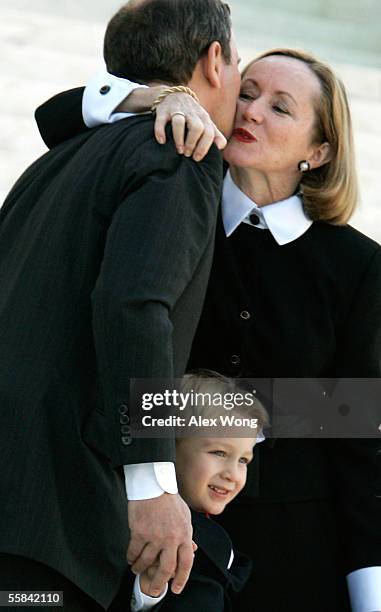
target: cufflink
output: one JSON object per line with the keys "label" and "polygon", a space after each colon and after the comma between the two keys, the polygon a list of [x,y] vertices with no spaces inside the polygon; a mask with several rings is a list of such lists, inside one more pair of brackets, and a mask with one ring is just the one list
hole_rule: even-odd
{"label": "cufflink", "polygon": [[101,87],[99,91],[100,94],[103,95],[107,94],[111,89],[111,87],[109,85],[105,85]]}

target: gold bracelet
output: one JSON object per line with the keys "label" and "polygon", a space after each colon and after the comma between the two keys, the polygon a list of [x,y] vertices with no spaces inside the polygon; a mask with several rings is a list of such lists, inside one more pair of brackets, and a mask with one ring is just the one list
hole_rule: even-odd
{"label": "gold bracelet", "polygon": [[164,89],[154,102],[150,110],[152,113],[156,112],[157,106],[169,95],[173,93],[185,93],[191,96],[195,101],[199,103],[199,99],[193,90],[188,87],[184,86],[175,86]]}

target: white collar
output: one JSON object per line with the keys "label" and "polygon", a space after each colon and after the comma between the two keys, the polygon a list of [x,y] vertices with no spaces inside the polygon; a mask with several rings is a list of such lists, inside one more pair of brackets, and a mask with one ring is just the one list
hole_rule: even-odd
{"label": "white collar", "polygon": [[269,229],[274,238],[279,245],[283,245],[292,242],[304,234],[313,223],[304,211],[302,199],[299,195],[294,195],[289,198],[265,206],[259,207],[234,184],[231,175],[229,170],[225,176],[222,197],[222,216],[226,235],[228,238],[243,221],[251,225],[249,218],[250,214],[254,212],[260,218],[260,223],[254,227],[261,229]]}

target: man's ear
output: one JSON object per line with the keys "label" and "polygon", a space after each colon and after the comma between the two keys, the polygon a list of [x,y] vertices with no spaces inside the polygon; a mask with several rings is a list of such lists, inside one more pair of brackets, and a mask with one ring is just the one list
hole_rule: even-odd
{"label": "man's ear", "polygon": [[308,157],[308,160],[310,164],[311,170],[322,166],[331,161],[332,157],[332,153],[330,144],[328,142],[324,142],[323,144],[317,145],[312,156]]}
{"label": "man's ear", "polygon": [[223,58],[221,45],[218,41],[214,41],[209,47],[207,52],[202,59],[202,63],[203,71],[205,77],[209,82],[212,87],[217,88],[221,88],[221,75],[223,63]]}

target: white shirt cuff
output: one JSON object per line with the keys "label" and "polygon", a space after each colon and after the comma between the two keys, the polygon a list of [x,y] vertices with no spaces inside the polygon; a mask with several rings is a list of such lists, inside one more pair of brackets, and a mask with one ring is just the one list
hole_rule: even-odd
{"label": "white shirt cuff", "polygon": [[131,92],[138,88],[146,88],[146,86],[132,82],[126,79],[120,78],[110,74],[104,69],[96,74],[89,82],[84,91],[82,102],[82,113],[84,121],[87,127],[92,128],[104,124],[111,123],[136,114],[134,113],[114,113],[114,111]]}
{"label": "white shirt cuff", "polygon": [[140,585],[139,576],[136,576],[135,579],[133,593],[131,600],[131,612],[137,612],[149,610],[159,603],[163,599],[167,593],[168,589],[168,583],[165,588],[162,594],[158,597],[152,597],[145,594],[141,591]]}
{"label": "white shirt cuff", "polygon": [[151,499],[158,497],[164,493],[177,494],[178,492],[174,462],[156,462],[150,463],[124,465],[125,482],[127,498],[129,501]]}
{"label": "white shirt cuff", "polygon": [[350,573],[347,577],[347,580],[351,603],[352,612],[381,612],[381,566],[373,567],[363,568]]}

